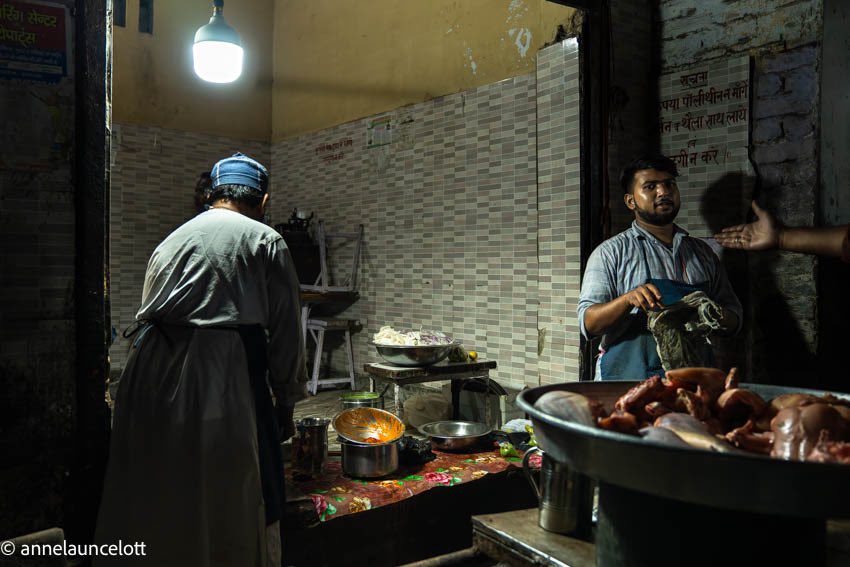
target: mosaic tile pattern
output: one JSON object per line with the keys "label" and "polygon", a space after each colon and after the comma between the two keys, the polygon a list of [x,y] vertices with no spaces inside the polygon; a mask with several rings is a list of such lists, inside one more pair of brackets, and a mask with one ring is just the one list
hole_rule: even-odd
{"label": "mosaic tile pattern", "polygon": [[580,287],[580,138],[578,46],[576,40],[569,39],[538,52],[537,70],[538,138],[539,298],[540,303],[538,321],[541,348],[539,371],[541,384],[579,380],[580,333],[576,309]]}
{"label": "mosaic tile pattern", "polygon": [[[436,328],[450,333],[484,357],[498,360],[499,368],[490,375],[505,386],[517,388],[539,384],[543,376],[537,352],[538,327],[545,324],[549,333],[545,380],[563,380],[567,369],[577,369],[576,356],[567,361],[567,350],[577,351],[577,325],[567,332],[578,287],[578,212],[567,213],[578,202],[563,195],[568,186],[578,187],[578,146],[578,117],[566,109],[578,101],[578,80],[566,80],[555,55],[547,72],[554,92],[540,94],[535,75],[517,77],[471,91],[443,97],[388,113],[395,139],[391,144],[369,147],[368,131],[381,117],[372,117],[275,144],[272,148],[273,217],[283,219],[295,208],[313,212],[334,230],[350,230],[362,222],[366,228],[360,284],[361,298],[344,316],[359,319],[364,329],[354,336],[356,365],[377,359],[368,341],[381,325]],[[546,114],[546,132],[553,147],[541,150],[537,122],[540,114]],[[546,195],[538,195],[538,171],[546,173]],[[542,297],[541,280],[546,277],[546,315],[541,312]],[[564,139],[565,124],[574,124],[575,140]],[[575,256],[565,253],[564,241],[575,241]],[[541,101],[554,105],[551,114],[538,112]],[[575,287],[572,299],[566,299],[567,284]],[[569,237],[567,226],[577,227]]]}
{"label": "mosaic tile pattern", "polygon": [[[294,207],[312,212],[336,230],[348,230],[363,222],[365,233],[359,300],[345,315],[360,320],[364,329],[354,337],[357,366],[378,357],[367,341],[382,326],[443,329],[485,357],[498,360],[496,379],[519,386],[529,378],[537,382],[537,243],[535,121],[534,78],[524,76],[403,109],[404,115],[413,119],[413,133],[410,142],[367,148],[367,130],[374,117],[276,144],[272,149],[273,214],[283,216]],[[352,144],[344,147],[341,158],[330,160],[320,147],[352,139]],[[391,116],[399,124],[398,112]]]}
{"label": "mosaic tile pattern", "polygon": [[[545,49],[539,55],[539,72],[455,94],[274,144],[270,149],[264,144],[130,125],[121,125],[114,161],[111,227],[112,318],[118,332],[131,323],[140,300],[144,270],[150,253],[163,237],[191,216],[194,178],[221,157],[238,149],[270,164],[272,195],[269,223],[285,222],[295,207],[313,213],[332,231],[352,231],[362,222],[366,230],[359,277],[360,300],[345,312],[346,317],[359,319],[364,329],[354,335],[356,369],[378,357],[368,342],[381,325],[435,328],[449,332],[483,357],[497,360],[498,369],[490,375],[507,388],[577,379],[579,339],[575,308],[579,290],[579,138],[577,45],[571,40]],[[125,361],[126,342],[119,337],[110,354],[115,368]],[[347,263],[350,245],[332,249],[332,267]],[[343,350],[333,349],[329,361],[335,370],[343,366]],[[389,142],[382,118],[389,118],[393,143]],[[544,350],[538,357],[538,337]]]}
{"label": "mosaic tile pattern", "polygon": [[216,161],[237,151],[247,154],[265,163],[269,162],[268,144],[144,126],[115,124],[113,141],[110,206],[110,265],[112,325],[119,335],[109,352],[112,368],[122,368],[125,361],[128,344],[120,333],[133,322],[140,303],[145,270],[150,254],[165,236],[194,215],[193,194],[196,177],[202,172],[210,170]]}

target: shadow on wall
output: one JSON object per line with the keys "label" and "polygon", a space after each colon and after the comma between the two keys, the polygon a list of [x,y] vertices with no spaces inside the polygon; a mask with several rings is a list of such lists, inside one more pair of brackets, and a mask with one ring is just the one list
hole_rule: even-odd
{"label": "shadow on wall", "polygon": [[[722,262],[734,290],[742,304],[744,319],[741,332],[735,337],[716,340],[716,354],[720,368],[738,367],[744,381],[789,386],[812,387],[815,358],[806,341],[800,325],[780,289],[778,273],[778,253],[774,251],[751,253],[734,250],[722,250]],[[745,211],[749,211],[749,187],[758,187],[757,180],[741,173],[729,173],[708,187],[704,194],[700,207],[701,214],[712,234],[725,227],[752,220],[749,212],[742,216],[741,205],[746,204]]]}
{"label": "shadow on wall", "polygon": [[817,387],[833,391],[850,392],[850,384],[847,379],[848,375],[846,357],[847,339],[847,326],[850,321],[850,297],[846,294],[850,286],[850,264],[831,258],[819,258],[818,263],[818,310],[819,314],[818,327],[818,379]]}

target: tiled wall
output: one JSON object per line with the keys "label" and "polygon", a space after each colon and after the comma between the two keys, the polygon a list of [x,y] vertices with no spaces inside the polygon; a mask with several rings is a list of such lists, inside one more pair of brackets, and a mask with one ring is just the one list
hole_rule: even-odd
{"label": "tiled wall", "polygon": [[111,309],[112,324],[118,335],[110,351],[112,369],[121,368],[126,360],[127,342],[120,333],[132,323],[139,306],[147,261],[156,245],[171,231],[194,215],[193,194],[196,178],[201,172],[210,170],[216,161],[237,151],[247,154],[264,163],[268,164],[268,144],[144,126],[115,124],[113,136],[110,225],[110,249]]}
{"label": "tiled wall", "polygon": [[[395,143],[369,148],[366,131],[381,117],[372,117],[272,145],[270,159],[264,145],[136,126],[121,125],[113,175],[111,254],[113,324],[119,332],[131,322],[139,303],[145,265],[152,250],[165,235],[192,215],[192,191],[195,177],[221,157],[238,149],[270,164],[272,187],[271,224],[286,221],[295,206],[324,220],[329,230],[349,231],[364,223],[365,237],[360,274],[360,299],[344,315],[362,321],[363,329],[354,336],[357,368],[378,358],[368,341],[381,325],[442,329],[499,364],[492,376],[505,386],[515,387],[578,379],[578,328],[575,312],[579,283],[579,142],[577,45],[573,39],[541,51],[537,73],[400,109],[392,114]],[[114,368],[123,365],[126,343],[121,338],[111,353]],[[341,349],[331,362],[342,365]]]}
{"label": "tiled wall", "polygon": [[[358,365],[378,358],[368,341],[380,326],[440,328],[499,364],[493,375],[501,384],[518,388],[577,377],[577,327],[573,313],[578,286],[578,82],[575,43],[554,45],[540,54],[539,85],[534,75],[517,77],[470,91],[407,107],[389,115],[400,136],[390,145],[368,148],[367,132],[377,116],[275,144],[272,149],[273,217],[283,220],[294,207],[312,212],[334,230],[350,230],[364,223],[365,238],[359,300],[345,314],[361,321],[364,329],[355,336],[355,357]],[[538,357],[538,329],[546,330],[542,357]]]}
{"label": "tiled wall", "polygon": [[539,285],[540,303],[538,320],[541,331],[541,352],[539,362],[540,383],[551,383],[579,380],[580,333],[576,309],[580,286],[580,137],[578,44],[573,38],[539,52],[536,73],[537,84],[538,210]]}

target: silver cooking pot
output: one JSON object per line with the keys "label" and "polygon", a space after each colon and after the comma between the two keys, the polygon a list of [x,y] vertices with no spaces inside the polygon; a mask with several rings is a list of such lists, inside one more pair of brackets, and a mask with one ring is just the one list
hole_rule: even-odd
{"label": "silver cooking pot", "polygon": [[383,399],[378,392],[349,392],[340,396],[340,405],[342,410],[344,410],[359,407],[371,407],[380,409],[384,409]]}
{"label": "silver cooking pot", "polygon": [[341,449],[341,460],[343,472],[350,477],[361,478],[379,478],[396,472],[399,465],[399,451],[400,439],[389,443],[372,444],[351,442],[339,437]]}
{"label": "silver cooking pot", "polygon": [[419,431],[430,438],[433,449],[452,452],[472,452],[485,449],[485,443],[492,442],[494,436],[503,436],[507,441],[507,435],[500,431],[494,431],[483,423],[463,421],[450,420],[427,423],[419,427]]}

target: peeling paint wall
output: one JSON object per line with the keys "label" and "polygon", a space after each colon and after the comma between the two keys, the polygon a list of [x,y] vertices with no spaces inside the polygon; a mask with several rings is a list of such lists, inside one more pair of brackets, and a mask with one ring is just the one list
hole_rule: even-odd
{"label": "peeling paint wall", "polygon": [[556,37],[558,25],[567,23],[574,10],[543,0],[438,0],[416,3],[400,0],[309,0],[245,0],[225,4],[225,19],[240,35],[246,52],[243,76],[231,85],[216,85],[203,82],[193,74],[191,51],[194,32],[210,18],[210,0],[183,0],[156,3],[153,35],[137,32],[138,2],[127,2],[127,27],[115,27],[114,117],[116,122],[267,142],[333,126],[397,107],[480,86],[531,72],[537,51]]}
{"label": "peeling paint wall", "polygon": [[224,18],[239,34],[245,51],[243,76],[232,84],[214,84],[204,82],[193,73],[192,44],[196,30],[208,22],[212,12],[212,2],[208,0],[155,1],[153,34],[139,33],[138,28],[139,1],[129,0],[127,4],[126,27],[114,27],[113,119],[116,123],[132,124],[247,139],[268,141],[271,133],[272,40],[274,0],[243,0],[225,3]]}
{"label": "peeling paint wall", "polygon": [[727,55],[769,50],[781,50],[811,42],[819,38],[821,23],[821,0],[740,0],[733,2],[726,0],[661,0],[660,5],[662,50],[661,63],[664,69],[676,67]]}
{"label": "peeling paint wall", "polygon": [[471,89],[532,72],[537,51],[556,37],[558,24],[567,24],[573,13],[572,9],[544,0],[435,0],[419,3],[396,0],[372,0],[368,2],[329,0],[275,0],[273,142],[436,97]]}

